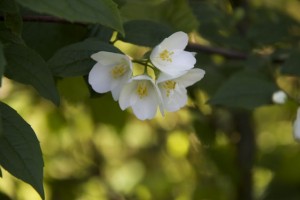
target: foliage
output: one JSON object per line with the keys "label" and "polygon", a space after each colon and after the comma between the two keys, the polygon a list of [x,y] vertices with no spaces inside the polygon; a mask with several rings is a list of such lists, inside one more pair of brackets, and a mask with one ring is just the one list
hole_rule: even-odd
{"label": "foliage", "polygon": [[[4,175],[4,169],[15,177],[31,185],[44,200],[44,184],[50,189],[53,199],[79,199],[78,188],[86,193],[91,188],[95,194],[106,199],[128,198],[153,199],[244,199],[254,193],[256,199],[283,199],[287,196],[296,199],[300,199],[299,186],[299,148],[292,140],[290,125],[299,103],[300,24],[300,3],[296,0],[280,0],[272,2],[267,0],[248,1],[244,0],[146,0],[142,1],[136,0],[0,0],[0,75],[1,79],[0,128],[0,177]],[[122,112],[110,96],[94,94],[87,81],[87,75],[95,63],[89,55],[101,51],[126,53],[134,57],[149,56],[149,50],[177,30],[189,33],[190,39],[189,48],[197,53],[196,67],[206,70],[204,79],[189,89],[190,102],[183,111],[142,123],[135,120],[130,113]],[[65,172],[44,170],[41,148],[44,153],[45,165],[54,166],[54,162],[72,166]],[[282,105],[274,105],[271,95],[278,90],[283,90],[288,96],[287,102]],[[42,130],[34,129],[27,122],[33,114],[46,121]],[[248,192],[241,189],[247,182],[247,172],[254,180]],[[11,199],[1,190],[0,199]],[[126,184],[128,180],[123,174],[131,175],[131,184]],[[263,178],[260,185],[255,182],[260,174]],[[254,150],[255,139],[251,138],[257,136],[257,154]],[[249,124],[257,133],[245,129]],[[60,190],[61,185],[66,187],[67,194]]]}

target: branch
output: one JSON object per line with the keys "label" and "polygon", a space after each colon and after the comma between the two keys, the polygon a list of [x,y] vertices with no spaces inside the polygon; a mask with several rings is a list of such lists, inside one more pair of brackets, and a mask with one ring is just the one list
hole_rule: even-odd
{"label": "branch", "polygon": [[244,60],[245,59],[249,56],[248,55],[244,53],[232,50],[222,48],[218,48],[209,46],[206,46],[194,43],[189,43],[187,47],[187,50],[191,51],[200,52],[211,54],[218,54],[223,56],[227,58],[234,59]]}
{"label": "branch", "polygon": [[[26,22],[37,22],[54,23],[69,24],[73,24],[82,25],[86,26],[87,24],[80,22],[70,22],[70,21],[55,17],[51,16],[38,16],[34,15],[32,16],[22,16],[23,21]],[[0,16],[0,21],[4,21],[4,16]]]}
{"label": "branch", "polygon": [[[202,45],[195,43],[189,43],[187,46],[187,50],[191,51],[204,53],[211,54],[217,54],[229,59],[243,60],[247,59],[249,55],[246,53],[228,49],[216,47]],[[32,15],[34,16],[22,16],[23,21],[26,22],[39,22],[52,23],[71,24],[75,24],[85,26],[88,24],[81,22],[71,22],[67,20],[51,16],[38,16]],[[276,63],[281,63],[285,61],[281,59],[280,59],[274,59],[273,62]],[[4,21],[4,16],[0,16],[0,21]]]}

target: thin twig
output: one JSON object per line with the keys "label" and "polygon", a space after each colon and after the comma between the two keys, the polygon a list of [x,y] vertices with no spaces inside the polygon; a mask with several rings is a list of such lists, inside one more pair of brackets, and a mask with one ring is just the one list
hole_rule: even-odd
{"label": "thin twig", "polygon": [[[73,24],[82,25],[86,26],[87,24],[80,22],[73,22],[63,19],[51,16],[38,16],[34,15],[30,16],[29,15],[27,16],[22,16],[23,21],[26,22],[37,22],[54,23],[69,24]],[[0,21],[4,21],[4,16],[0,16]]]}
{"label": "thin twig", "polygon": [[249,56],[245,53],[244,53],[232,50],[222,48],[218,48],[209,46],[202,45],[194,43],[189,43],[187,47],[187,50],[191,51],[200,52],[211,54],[218,54],[223,56],[227,58],[233,59],[237,59],[242,60],[246,59]]}

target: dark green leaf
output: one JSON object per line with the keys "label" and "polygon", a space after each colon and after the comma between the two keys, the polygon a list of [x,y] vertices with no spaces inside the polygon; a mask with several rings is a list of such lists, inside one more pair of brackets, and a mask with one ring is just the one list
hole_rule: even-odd
{"label": "dark green leaf", "polygon": [[95,62],[89,57],[94,53],[101,51],[115,52],[120,53],[118,49],[112,45],[93,39],[89,39],[82,42],[76,43],[65,47],[59,50],[48,62],[54,75],[62,77],[77,76],[86,75],[90,71],[93,66]]}
{"label": "dark green leaf", "polygon": [[10,13],[14,13],[18,12],[18,7],[15,2],[14,0],[1,0],[0,3],[0,10],[6,12]]}
{"label": "dark green leaf", "polygon": [[13,43],[14,44],[24,44],[23,39],[22,41],[21,37],[16,34],[12,33],[10,30],[6,29],[0,29],[0,41],[4,44],[9,44]]}
{"label": "dark green leaf", "polygon": [[207,145],[209,146],[214,144],[216,136],[216,133],[212,123],[211,122],[209,118],[203,115],[197,111],[195,114],[196,117],[195,118],[193,122],[194,130],[195,128],[196,133],[200,140],[203,145]]}
{"label": "dark green leaf", "polygon": [[6,63],[6,61],[3,50],[3,45],[0,41],[0,85],[1,87],[2,78],[4,71]]}
{"label": "dark green leaf", "polygon": [[123,34],[124,33],[121,20],[120,14],[117,8],[117,4],[116,4],[111,0],[76,0],[78,1],[68,0],[17,0],[17,2],[26,7],[35,11],[49,14],[69,20],[73,22],[98,23],[112,28],[118,31]]}
{"label": "dark green leaf", "polygon": [[6,47],[5,52],[6,59],[8,64],[5,73],[5,75],[9,78],[25,84],[28,84],[32,86],[38,91],[41,96],[50,100],[57,105],[59,104],[59,96],[57,91],[55,85],[51,72],[47,64],[40,55],[31,49],[27,47],[20,45],[13,44]]}
{"label": "dark green leaf", "polygon": [[251,109],[267,104],[271,103],[271,99],[272,95],[277,89],[275,84],[269,81],[261,74],[255,71],[246,70],[237,73],[233,75],[230,79],[221,86],[215,94],[209,101],[210,104],[241,108]]}
{"label": "dark green leaf", "polygon": [[0,109],[1,113],[5,113],[1,117],[3,125],[4,136],[0,140],[0,165],[13,175],[31,185],[40,195],[44,200],[43,177],[43,162],[42,153],[40,147],[39,142],[34,132],[30,126],[21,118],[17,112],[7,105],[3,103],[0,103]]}
{"label": "dark green leaf", "polygon": [[213,44],[220,46],[224,46],[232,48],[240,49],[245,50],[249,48],[246,40],[242,37],[239,34],[235,20],[232,16],[227,14],[218,4],[216,5],[203,1],[192,1],[192,8],[199,22],[199,27],[198,29],[202,37],[208,40]]}
{"label": "dark green leaf", "polygon": [[[0,167],[0,176],[1,178],[4,176],[2,175],[2,171]],[[0,166],[1,167],[1,166]]]}
{"label": "dark green leaf", "polygon": [[111,38],[112,38],[113,34],[114,31],[111,29],[107,27],[99,25],[94,25],[89,27],[89,37],[99,38],[102,41],[106,42],[110,42]]}
{"label": "dark green leaf", "polygon": [[67,24],[35,22],[24,22],[22,37],[28,46],[38,52],[43,58],[47,60],[59,49],[67,45],[80,41],[87,36],[87,27],[82,26],[74,24]]}
{"label": "dark green leaf", "polygon": [[5,13],[5,25],[10,31],[11,29],[11,32],[17,35],[21,35],[23,26],[22,16],[21,18],[20,13]]}
{"label": "dark green leaf", "polygon": [[198,22],[196,18],[192,12],[192,10],[187,0],[172,0],[162,13],[164,13],[167,21],[178,30],[182,30],[186,32],[190,32],[196,29],[198,25]]}
{"label": "dark green leaf", "polygon": [[190,6],[188,5],[188,1],[184,0],[154,0],[148,1],[150,0],[139,1],[133,0],[128,2],[121,8],[122,16],[128,20],[135,20],[139,19],[148,20],[159,22],[163,22],[177,30],[181,30],[187,32],[189,32],[197,28],[197,20],[193,14],[192,14]]}
{"label": "dark green leaf", "polygon": [[299,40],[299,34],[296,34],[297,38],[292,38],[292,30],[296,29],[300,26],[299,22],[294,19],[290,16],[280,11],[275,10],[273,9],[259,8],[252,11],[249,16],[252,22],[248,28],[247,34],[247,38],[252,41],[256,44],[261,46],[265,45],[269,45],[280,44],[285,41],[294,41],[290,39]]}
{"label": "dark green leaf", "polygon": [[119,39],[123,40],[123,41],[139,45],[153,47],[161,42],[165,38],[170,36],[174,31],[169,27],[160,23],[155,22],[147,20],[133,20],[124,24],[125,36],[126,37],[120,37]]}
{"label": "dark green leaf", "polygon": [[286,61],[283,65],[281,69],[281,71],[283,74],[287,74],[291,75],[300,76],[300,66],[299,68],[300,60],[300,51],[298,48],[291,53]]}

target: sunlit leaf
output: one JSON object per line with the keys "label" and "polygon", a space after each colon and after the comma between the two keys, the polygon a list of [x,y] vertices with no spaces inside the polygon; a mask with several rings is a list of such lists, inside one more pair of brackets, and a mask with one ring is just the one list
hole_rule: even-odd
{"label": "sunlit leaf", "polygon": [[5,114],[1,114],[1,118],[3,125],[3,130],[4,136],[0,138],[0,165],[13,175],[18,178],[31,185],[40,195],[44,200],[43,177],[43,162],[42,153],[40,147],[39,142],[34,132],[28,123],[27,124],[17,112],[7,105],[3,103],[0,103],[0,112]]}
{"label": "sunlit leaf", "polygon": [[75,43],[65,47],[56,52],[54,56],[48,62],[54,75],[62,77],[76,76],[85,75],[90,71],[93,66],[95,62],[89,57],[94,53],[101,51],[115,52],[120,53],[118,49],[112,45],[95,39],[89,39],[82,42]]}
{"label": "sunlit leaf", "polygon": [[245,70],[235,74],[226,82],[219,88],[215,94],[209,101],[210,104],[217,105],[242,108],[251,109],[264,105],[271,103],[271,96],[277,89],[276,85],[258,72],[249,70]]}
{"label": "sunlit leaf", "polygon": [[54,80],[51,72],[47,64],[40,55],[31,49],[22,45],[17,45],[13,44],[8,46],[5,49],[5,55],[7,62],[7,67],[5,71],[5,75],[9,78],[25,84],[28,84],[34,87],[38,91],[41,96],[50,100],[57,105],[59,104],[59,96],[55,86]]}
{"label": "sunlit leaf", "polygon": [[50,0],[52,1],[44,0],[17,0],[17,2],[26,7],[38,12],[50,14],[59,17],[75,22],[94,23],[98,23],[112,28],[122,33],[123,33],[121,18],[119,12],[117,8],[117,4],[110,0],[88,0],[90,1],[83,0],[79,0],[75,1],[71,0]]}

